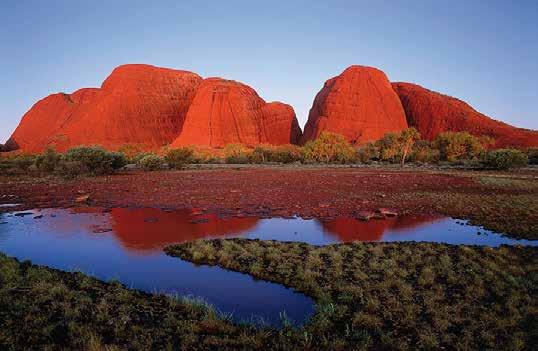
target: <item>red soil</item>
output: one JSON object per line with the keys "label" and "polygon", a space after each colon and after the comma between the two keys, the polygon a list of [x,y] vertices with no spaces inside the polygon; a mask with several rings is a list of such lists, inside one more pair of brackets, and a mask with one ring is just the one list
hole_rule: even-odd
{"label": "red soil", "polygon": [[349,141],[354,144],[360,144],[380,139],[385,133],[393,131],[400,131],[408,127],[403,109],[399,99],[386,76],[383,72],[375,68],[360,66],[351,66],[340,75],[326,81],[324,86],[315,99],[304,131],[303,142],[315,139],[324,131],[342,134]]}
{"label": "red soil", "polygon": [[177,139],[172,143],[171,147],[176,147],[188,145],[202,145],[214,147],[221,147],[231,143],[241,143],[247,145],[254,145],[262,143],[275,144],[284,144],[297,143],[302,134],[292,107],[279,102],[267,103],[250,87],[239,82],[215,78],[208,78],[202,82],[188,111],[183,128]]}
{"label": "red soil", "polygon": [[448,131],[460,132],[465,131],[477,136],[489,136],[495,139],[495,147],[516,147],[521,148],[538,147],[538,132],[514,127],[491,118],[475,110],[464,101],[432,91],[411,83],[393,83],[393,87],[400,97],[406,114],[409,125],[415,127],[425,139],[432,140],[440,133]]}

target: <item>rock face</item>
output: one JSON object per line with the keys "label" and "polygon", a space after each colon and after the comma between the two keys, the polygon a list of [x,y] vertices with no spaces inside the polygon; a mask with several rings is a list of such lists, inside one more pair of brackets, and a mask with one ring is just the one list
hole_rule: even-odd
{"label": "rock face", "polygon": [[342,134],[351,144],[361,144],[379,139],[387,132],[400,131],[408,127],[403,108],[399,99],[386,76],[382,71],[374,68],[362,66],[351,66],[339,75],[326,81],[322,89],[315,98],[304,132],[302,143],[312,140],[319,136],[324,131]]}
{"label": "rock face", "polygon": [[9,150],[22,149],[29,152],[38,152],[50,145],[61,151],[73,146],[97,144],[110,149],[116,149],[125,144],[138,144],[148,149],[161,147],[173,141],[180,131],[187,111],[189,107],[202,78],[191,72],[160,68],[147,65],[126,65],[116,68],[99,89],[82,89],[72,94],[57,94],[51,95],[35,104],[25,115],[6,145]]}
{"label": "rock face", "polygon": [[262,143],[281,144],[297,143],[302,134],[292,107],[279,102],[266,103],[252,88],[239,82],[217,78],[208,78],[203,81],[199,88],[189,109],[181,132],[176,140],[172,143],[171,147],[178,147],[188,145],[205,145],[213,147],[220,147],[232,143],[241,143],[247,145],[254,145]]}
{"label": "rock face", "polygon": [[495,141],[494,147],[515,147],[522,148],[538,146],[538,132],[514,127],[491,118],[475,110],[464,101],[432,91],[415,84],[407,83],[393,83],[393,87],[399,96],[405,111],[409,125],[415,127],[424,139],[432,140],[440,133],[448,131],[467,131],[472,134],[478,136],[484,135],[492,137]]}

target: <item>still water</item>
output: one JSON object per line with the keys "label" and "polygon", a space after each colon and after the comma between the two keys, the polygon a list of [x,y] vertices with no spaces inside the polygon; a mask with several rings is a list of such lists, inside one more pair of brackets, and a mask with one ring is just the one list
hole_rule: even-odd
{"label": "still water", "polygon": [[235,321],[261,321],[276,326],[280,325],[282,311],[296,324],[303,324],[313,312],[313,301],[306,296],[278,284],[255,280],[250,276],[216,267],[200,266],[164,254],[162,250],[166,245],[201,239],[238,237],[307,242],[316,245],[355,241],[422,241],[497,246],[501,244],[538,245],[538,241],[513,240],[468,224],[464,221],[438,216],[403,216],[365,222],[352,218],[342,217],[327,221],[277,218],[261,219],[255,217],[223,218],[213,214],[203,214],[196,210],[165,210],[150,208],[127,209],[119,208],[106,211],[96,208],[78,208],[74,209],[48,209],[0,214],[0,252],[22,260],[30,260],[34,263],[68,271],[78,270],[106,281],[115,279],[130,287],[150,292],[165,293],[201,297],[221,311],[231,315]]}

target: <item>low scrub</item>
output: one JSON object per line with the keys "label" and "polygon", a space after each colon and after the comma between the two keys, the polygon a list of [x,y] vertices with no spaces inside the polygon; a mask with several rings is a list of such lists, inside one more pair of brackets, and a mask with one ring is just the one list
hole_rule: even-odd
{"label": "low scrub", "polygon": [[487,152],[484,161],[485,165],[490,168],[502,170],[507,170],[509,169],[523,167],[527,165],[529,161],[528,155],[523,152],[519,150],[513,149],[500,149]]}
{"label": "low scrub", "polygon": [[144,156],[138,161],[138,165],[143,169],[146,171],[155,171],[163,168],[164,164],[164,159],[160,156],[153,154],[149,154]]}
{"label": "low scrub", "polygon": [[174,169],[182,169],[185,165],[193,162],[194,156],[194,150],[190,148],[184,147],[183,148],[173,149],[169,150],[166,154],[164,158],[169,168]]}
{"label": "low scrub", "polygon": [[83,146],[69,149],[63,157],[63,161],[74,164],[78,164],[81,174],[90,173],[90,174],[99,175],[110,174],[126,165],[127,161],[123,154],[116,152],[110,152],[98,146],[94,146],[88,147]]}

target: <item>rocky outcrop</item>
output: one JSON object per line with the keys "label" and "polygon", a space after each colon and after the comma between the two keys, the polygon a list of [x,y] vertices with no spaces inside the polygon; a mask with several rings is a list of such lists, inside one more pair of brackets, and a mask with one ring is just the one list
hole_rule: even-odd
{"label": "rocky outcrop", "polygon": [[137,144],[146,149],[159,148],[172,142],[181,130],[184,118],[202,78],[194,73],[145,65],[126,65],[116,68],[99,89],[82,89],[72,94],[54,94],[36,103],[26,114],[6,145],[10,150],[21,149],[31,152],[41,151],[48,146],[52,146],[59,150],[64,150],[72,146],[97,144],[110,149],[116,149],[125,144]]}
{"label": "rocky outcrop", "polygon": [[525,148],[538,146],[538,132],[515,127],[493,119],[477,111],[465,102],[455,98],[435,92],[411,83],[393,83],[393,87],[399,96],[405,111],[409,125],[415,127],[420,133],[422,138],[432,140],[440,133],[450,131],[458,132],[465,131],[477,136],[491,136],[495,141],[494,147],[512,147]]}
{"label": "rocky outcrop", "polygon": [[300,139],[301,131],[292,107],[279,102],[266,103],[252,88],[239,82],[217,78],[208,78],[203,81],[199,88],[189,109],[181,132],[176,140],[172,143],[171,147],[177,147],[189,145],[205,145],[213,147],[220,147],[232,143],[239,143],[247,145],[254,145],[262,143],[275,144],[283,144],[296,143]]}
{"label": "rocky outcrop", "polygon": [[386,76],[382,71],[374,68],[362,66],[351,66],[339,75],[326,81],[324,86],[315,98],[303,135],[303,143],[316,138],[324,131],[342,134],[351,144],[361,144],[379,139],[387,132],[400,131],[408,127],[403,108],[399,99]]}

